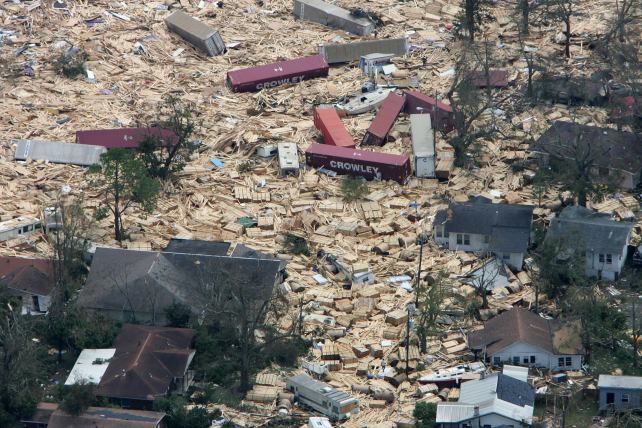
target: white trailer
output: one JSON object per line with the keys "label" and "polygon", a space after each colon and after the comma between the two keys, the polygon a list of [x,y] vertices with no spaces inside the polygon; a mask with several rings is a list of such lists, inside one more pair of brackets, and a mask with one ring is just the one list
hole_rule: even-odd
{"label": "white trailer", "polygon": [[280,175],[294,174],[298,174],[299,170],[299,166],[298,149],[296,143],[278,143],[279,171]]}
{"label": "white trailer", "polygon": [[359,400],[322,382],[317,381],[306,374],[300,374],[295,376],[288,378],[286,382],[286,387],[290,392],[294,393],[295,399],[301,405],[306,406],[315,410],[334,420],[344,420],[359,412]]}
{"label": "white trailer", "polygon": [[414,159],[414,169],[416,177],[425,178],[435,178],[435,147],[434,134],[431,125],[431,119],[429,114],[410,114],[412,144]]}

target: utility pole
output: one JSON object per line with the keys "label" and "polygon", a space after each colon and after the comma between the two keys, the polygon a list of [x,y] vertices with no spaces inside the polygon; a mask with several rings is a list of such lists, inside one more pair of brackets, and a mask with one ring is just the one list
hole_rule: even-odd
{"label": "utility pole", "polygon": [[406,351],[405,366],[405,372],[407,376],[409,373],[409,351],[410,337],[411,323],[411,319],[414,314],[416,308],[414,304],[410,303],[407,307],[407,323],[406,340],[405,347]]}
{"label": "utility pole", "polygon": [[422,233],[417,236],[416,242],[420,247],[420,252],[418,266],[418,270],[416,279],[415,294],[415,307],[417,308],[419,303],[420,285],[421,268],[423,255],[423,246],[427,243],[428,237]]}

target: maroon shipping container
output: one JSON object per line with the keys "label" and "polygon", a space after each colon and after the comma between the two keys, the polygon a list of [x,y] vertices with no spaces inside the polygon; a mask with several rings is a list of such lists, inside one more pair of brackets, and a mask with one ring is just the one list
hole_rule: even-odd
{"label": "maroon shipping container", "polygon": [[381,146],[385,144],[386,138],[405,104],[405,97],[391,92],[386,98],[363,138],[362,144],[367,145],[374,145]]}
{"label": "maroon shipping container", "polygon": [[472,85],[481,88],[485,88],[489,86],[495,88],[503,88],[508,86],[508,73],[504,70],[490,70],[487,77],[486,73],[479,71],[469,73],[466,77],[470,80]]}
{"label": "maroon shipping container", "polygon": [[451,106],[419,92],[415,91],[406,91],[406,97],[405,112],[409,114],[419,114],[426,113],[430,114],[433,127],[437,130],[441,130],[448,132],[454,129],[454,114]]}
{"label": "maroon shipping container", "polygon": [[322,144],[312,144],[305,153],[307,164],[317,168],[325,168],[341,174],[348,174],[363,177],[368,180],[374,179],[393,180],[403,184],[411,174],[410,160],[408,156],[384,153],[379,153]]}
{"label": "maroon shipping container", "polygon": [[234,92],[249,92],[258,91],[265,88],[275,87],[283,84],[296,83],[309,79],[328,76],[329,67],[323,55],[317,55],[248,68],[230,71],[227,74],[227,82]]}
{"label": "maroon shipping container", "polygon": [[317,108],[314,109],[314,126],[320,131],[323,136],[325,145],[326,144],[342,147],[355,147],[355,145],[351,135],[347,131],[335,109],[333,108]]}
{"label": "maroon shipping container", "polygon": [[112,129],[90,130],[76,131],[76,143],[80,144],[97,145],[105,147],[108,149],[118,148],[133,149],[137,148],[144,138],[150,135],[160,138],[162,144],[176,144],[178,140],[176,133],[171,130],[157,127],[147,127],[143,128],[126,128]]}

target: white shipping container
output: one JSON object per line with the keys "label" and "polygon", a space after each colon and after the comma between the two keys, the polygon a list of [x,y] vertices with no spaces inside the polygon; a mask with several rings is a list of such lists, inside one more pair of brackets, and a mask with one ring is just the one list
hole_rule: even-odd
{"label": "white shipping container", "polygon": [[414,169],[416,177],[425,178],[435,178],[435,149],[434,134],[431,125],[431,119],[429,114],[410,114],[412,144],[414,159]]}
{"label": "white shipping container", "polygon": [[279,166],[279,170],[281,175],[292,174],[298,174],[299,168],[298,149],[296,143],[279,143],[278,146]]}

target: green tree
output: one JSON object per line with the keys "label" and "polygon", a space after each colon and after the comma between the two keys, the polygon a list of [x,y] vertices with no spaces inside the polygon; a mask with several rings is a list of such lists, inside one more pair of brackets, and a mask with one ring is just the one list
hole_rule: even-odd
{"label": "green tree", "polygon": [[413,416],[417,419],[416,428],[436,428],[436,417],[437,407],[436,403],[423,402],[419,402],[415,404],[415,408],[413,411]]}
{"label": "green tree", "polygon": [[65,302],[62,289],[58,288],[54,290],[48,312],[44,319],[44,330],[43,332],[46,342],[58,350],[58,363],[62,363],[62,352],[75,346],[75,336],[78,330],[83,324],[83,320],[73,304]]}
{"label": "green tree", "polygon": [[368,186],[365,179],[361,177],[344,176],[341,183],[341,191],[343,196],[343,200],[347,202],[355,201],[363,198],[368,192]]}
{"label": "green tree", "polygon": [[166,317],[168,321],[168,326],[173,327],[183,328],[188,327],[190,320],[191,314],[191,310],[190,306],[180,302],[174,302],[164,309]]}
{"label": "green tree", "polygon": [[183,170],[187,161],[197,146],[192,143],[191,138],[197,127],[195,111],[193,106],[184,102],[172,95],[167,95],[159,107],[158,125],[162,128],[172,131],[176,136],[174,141],[165,141],[157,135],[150,133],[140,144],[138,149],[140,156],[150,176],[164,180],[168,179],[178,172]]}
{"label": "green tree", "polygon": [[99,192],[102,199],[102,204],[97,212],[97,218],[105,218],[109,212],[113,214],[115,237],[118,241],[124,240],[124,231],[122,217],[126,210],[133,205],[137,205],[147,212],[151,212],[155,209],[159,190],[159,183],[155,180],[148,176],[144,165],[141,161],[136,159],[130,151],[123,149],[113,149],[101,155],[100,164],[92,166],[88,172],[90,179],[90,185]]}
{"label": "green tree", "polygon": [[[458,17],[458,21],[463,24],[461,26],[465,31],[465,36],[471,41],[475,41],[475,35],[479,30],[482,24],[484,17],[488,15],[486,5],[488,0],[462,0],[461,11]],[[461,30],[459,29],[456,31],[461,34]]]}
{"label": "green tree", "polygon": [[443,271],[438,273],[436,277],[429,286],[420,284],[416,292],[418,293],[416,319],[416,331],[419,338],[421,353],[427,353],[427,341],[428,337],[438,334],[437,325],[437,321],[439,317],[443,312],[442,306],[448,295],[448,289],[449,287],[447,274]]}
{"label": "green tree", "polygon": [[62,400],[59,407],[65,412],[73,416],[77,416],[85,412],[93,403],[95,399],[94,391],[95,387],[92,383],[82,381],[73,385],[67,386]]}
{"label": "green tree", "polygon": [[540,291],[552,299],[563,297],[569,288],[578,285],[585,284],[585,270],[584,245],[579,239],[574,242],[564,239],[554,239],[547,236],[532,253],[535,264],[532,273],[532,279],[536,288],[537,299]]}
{"label": "green tree", "polygon": [[33,413],[42,393],[40,384],[44,379],[43,367],[41,362],[44,358],[44,352],[36,341],[32,340],[34,335],[25,317],[19,314],[20,306],[12,306],[8,304],[0,307],[0,426],[10,426],[17,420]]}
{"label": "green tree", "polygon": [[188,411],[186,407],[187,402],[184,398],[175,395],[165,398],[158,399],[154,401],[154,410],[166,413],[166,417],[164,420],[168,428],[209,428],[211,423],[211,419],[205,407],[194,407]]}

